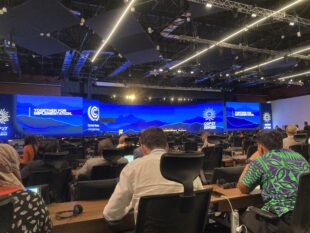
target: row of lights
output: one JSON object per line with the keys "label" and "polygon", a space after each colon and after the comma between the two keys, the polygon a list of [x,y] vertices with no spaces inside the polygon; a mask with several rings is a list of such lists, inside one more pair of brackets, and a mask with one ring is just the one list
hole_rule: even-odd
{"label": "row of lights", "polygon": [[[188,98],[178,97],[179,98],[174,97],[166,98],[168,97],[163,97],[162,100],[164,101],[168,101],[170,100],[172,102],[176,101],[179,102],[190,102],[194,100],[192,98]],[[135,101],[137,98],[135,94],[130,94],[132,95],[128,95],[124,96],[125,99],[129,101]],[[114,93],[111,97],[112,99],[116,99],[117,97],[116,93],[115,95]],[[147,99],[150,101],[153,99],[150,95]]]}

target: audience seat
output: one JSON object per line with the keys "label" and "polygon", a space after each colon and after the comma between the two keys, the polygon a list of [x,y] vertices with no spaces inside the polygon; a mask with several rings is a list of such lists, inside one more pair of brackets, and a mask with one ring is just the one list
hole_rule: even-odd
{"label": "audience seat", "polygon": [[295,146],[291,146],[290,149],[300,154],[308,161],[309,161],[310,145],[293,145]]}
{"label": "audience seat", "polygon": [[0,199],[0,232],[3,233],[7,232],[11,232],[10,230],[12,225],[13,219],[13,204],[10,197],[6,197],[8,198]]}
{"label": "audience seat", "polygon": [[89,200],[106,199],[110,198],[118,182],[118,178],[114,179],[99,180],[89,181],[81,181],[76,183],[73,192],[73,199],[77,201],[85,200]]}
{"label": "audience seat", "polygon": [[109,165],[102,165],[93,167],[91,173],[91,180],[98,180],[111,179],[118,178],[122,170],[127,164],[113,164]]}
{"label": "audience seat", "polygon": [[[309,222],[310,216],[310,173],[307,173],[300,176],[299,185],[297,194],[296,201],[292,216],[292,224],[287,227],[291,228],[291,232],[294,233],[309,233],[310,231],[310,220]],[[274,214],[260,209],[255,207],[249,207],[248,211],[252,211],[255,213],[260,217],[268,219],[272,221],[276,220],[278,217]]]}
{"label": "audience seat", "polygon": [[211,183],[214,184],[218,183],[218,181],[222,180],[226,182],[226,183],[235,182],[237,183],[244,169],[244,166],[240,166],[238,167],[229,167],[215,168],[214,171]]}

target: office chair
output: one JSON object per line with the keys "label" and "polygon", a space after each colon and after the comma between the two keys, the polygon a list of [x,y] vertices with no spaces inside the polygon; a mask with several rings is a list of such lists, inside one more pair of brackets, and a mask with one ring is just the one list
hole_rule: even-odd
{"label": "office chair", "polygon": [[97,180],[112,179],[117,178],[119,177],[121,172],[123,169],[127,164],[107,164],[105,165],[95,166],[92,168],[91,175],[91,180]]}
{"label": "office chair", "polygon": [[[310,231],[310,220],[309,222],[310,216],[310,173],[305,173],[300,176],[299,183],[296,200],[295,205],[292,216],[292,221],[290,226],[289,227],[292,233],[309,233]],[[270,220],[274,220],[278,219],[278,216],[270,212],[265,211],[255,207],[252,206],[248,208],[248,210],[253,212],[259,216],[266,219]]]}
{"label": "office chair", "polygon": [[161,159],[161,172],[164,178],[182,184],[184,188],[184,193],[158,195],[142,197],[140,200],[135,233],[170,233],[174,232],[183,233],[202,233],[204,230],[211,194],[211,190],[207,190],[193,191],[193,181],[198,177],[203,161],[203,155],[197,154],[164,154]]}
{"label": "office chair", "polygon": [[309,161],[309,157],[310,145],[294,145],[290,147],[290,149],[300,154],[308,161]]}
{"label": "office chair", "polygon": [[212,171],[216,168],[220,167],[221,165],[223,152],[223,148],[219,146],[214,146],[216,147],[208,147],[203,149],[202,151],[204,154],[203,170],[206,171]]}
{"label": "office chair", "polygon": [[6,197],[8,198],[0,199],[0,232],[10,232],[13,221],[13,204],[10,197]]}
{"label": "office chair", "polygon": [[213,184],[219,183],[217,182],[220,180],[225,180],[226,183],[236,182],[237,183],[244,169],[244,166],[241,166],[237,167],[227,167],[215,168],[211,182]]}
{"label": "office chair", "polygon": [[114,179],[99,180],[89,181],[83,181],[77,182],[74,188],[74,200],[78,201],[85,200],[91,200],[106,199],[110,198],[118,182],[118,178]]}

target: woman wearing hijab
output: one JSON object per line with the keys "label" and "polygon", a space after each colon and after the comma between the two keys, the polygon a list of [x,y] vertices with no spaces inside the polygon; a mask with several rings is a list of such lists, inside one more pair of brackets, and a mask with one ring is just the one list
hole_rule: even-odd
{"label": "woman wearing hijab", "polygon": [[37,194],[33,193],[30,191],[25,191],[23,186],[21,182],[21,177],[19,169],[19,160],[18,155],[13,147],[9,145],[5,144],[0,144],[0,198],[6,196],[11,199],[14,208],[13,215],[13,221],[10,232],[18,233],[22,233],[26,232],[31,233],[48,233],[52,232],[52,226],[48,211],[41,197]]}

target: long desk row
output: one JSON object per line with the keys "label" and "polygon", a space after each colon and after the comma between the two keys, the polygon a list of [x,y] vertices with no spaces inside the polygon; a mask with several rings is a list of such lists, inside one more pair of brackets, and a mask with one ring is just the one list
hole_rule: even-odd
{"label": "long desk row", "polygon": [[[109,200],[100,200],[96,201],[82,201],[62,203],[52,204],[48,206],[48,207],[53,224],[54,228],[53,232],[56,233],[101,233],[107,233],[104,227],[102,212],[108,201]],[[242,194],[237,188],[231,189],[224,189],[217,185],[206,185],[205,188],[211,188],[215,191],[222,193],[227,196],[230,200],[234,209],[240,209],[245,208],[249,206],[257,206],[263,203],[259,192],[253,192],[248,195]],[[63,220],[57,220],[55,216],[56,212],[72,209],[75,204],[79,204],[83,206],[84,211],[81,215],[67,219]],[[214,211],[226,212],[230,210],[229,204],[225,198],[219,197],[211,196],[211,204]],[[132,226],[133,224],[133,215],[130,219]]]}

